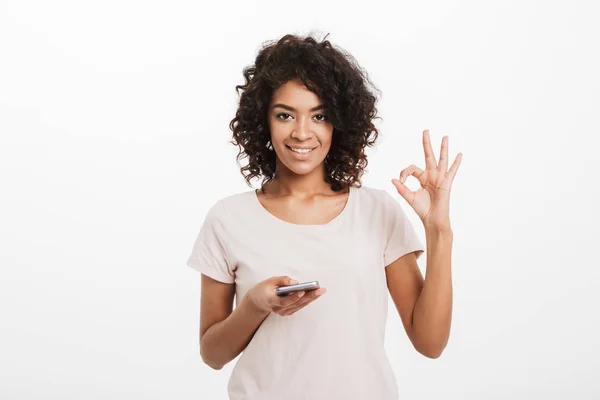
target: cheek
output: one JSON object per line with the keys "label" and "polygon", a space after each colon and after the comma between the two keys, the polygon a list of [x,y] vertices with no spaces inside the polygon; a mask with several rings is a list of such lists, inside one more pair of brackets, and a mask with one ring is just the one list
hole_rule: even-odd
{"label": "cheek", "polygon": [[332,132],[328,130],[326,130],[319,135],[319,140],[323,148],[329,149],[331,145],[332,141]]}
{"label": "cheek", "polygon": [[277,143],[281,143],[285,138],[286,137],[286,133],[285,129],[280,126],[276,123],[269,123],[269,129],[272,143],[277,144]]}

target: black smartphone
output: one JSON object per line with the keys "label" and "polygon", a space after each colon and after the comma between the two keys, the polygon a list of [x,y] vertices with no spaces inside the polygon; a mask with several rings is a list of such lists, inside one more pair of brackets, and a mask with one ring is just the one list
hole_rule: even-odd
{"label": "black smartphone", "polygon": [[292,285],[277,287],[275,291],[278,296],[288,296],[296,292],[301,291],[308,291],[317,289],[320,287],[318,281],[311,281],[309,282],[301,283]]}

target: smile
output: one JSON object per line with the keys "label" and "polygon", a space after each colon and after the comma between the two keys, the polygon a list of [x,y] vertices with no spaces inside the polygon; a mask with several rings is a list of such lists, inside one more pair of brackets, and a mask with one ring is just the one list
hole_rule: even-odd
{"label": "smile", "polygon": [[286,145],[287,148],[296,153],[302,154],[306,154],[311,152],[317,147],[308,149],[306,148],[297,148],[291,147]]}

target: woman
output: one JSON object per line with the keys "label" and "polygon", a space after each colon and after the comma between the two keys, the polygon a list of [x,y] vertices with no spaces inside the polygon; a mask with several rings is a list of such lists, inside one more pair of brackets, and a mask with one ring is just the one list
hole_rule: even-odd
{"label": "woman", "polygon": [[[448,139],[443,137],[439,164],[435,159],[427,130],[423,132],[426,170],[411,165],[392,181],[399,194],[411,205],[424,224],[428,251],[426,280],[420,272],[417,261],[425,249],[398,202],[384,190],[362,186],[359,180],[368,162],[364,150],[375,143],[378,133],[372,121],[376,116],[376,98],[367,87],[369,80],[351,56],[326,41],[288,35],[262,48],[253,65],[244,70],[245,82],[235,118],[231,122],[233,144],[241,147],[237,158],[248,157],[248,165],[240,169],[249,184],[253,177],[263,177],[260,189],[230,195],[216,202],[208,212],[187,264],[201,272],[200,351],[205,363],[217,370],[241,354],[228,383],[229,399],[398,399],[396,381],[385,352],[384,337],[389,291],[407,334],[417,351],[430,358],[440,357],[449,337],[452,304],[451,263],[452,232],[449,219],[449,191],[462,157],[460,153],[448,171]],[[317,280],[321,289],[280,297],[275,294],[276,287]],[[422,187],[414,193],[404,185],[407,176],[416,176]]]}

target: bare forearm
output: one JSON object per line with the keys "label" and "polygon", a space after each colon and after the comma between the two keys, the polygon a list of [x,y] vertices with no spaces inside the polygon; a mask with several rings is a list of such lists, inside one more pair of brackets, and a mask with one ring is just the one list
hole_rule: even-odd
{"label": "bare forearm", "polygon": [[250,301],[248,296],[244,296],[239,304],[226,319],[211,326],[203,335],[200,342],[200,350],[202,358],[206,364],[215,369],[219,369],[239,355],[246,347],[259,327],[268,315],[268,312],[258,311]]}
{"label": "bare forearm", "polygon": [[413,328],[415,336],[419,338],[419,342],[424,353],[433,358],[439,357],[448,342],[450,331],[452,311],[452,297],[451,254],[453,235],[451,228],[426,227],[427,264],[425,280],[420,294],[415,305],[413,316]]}

